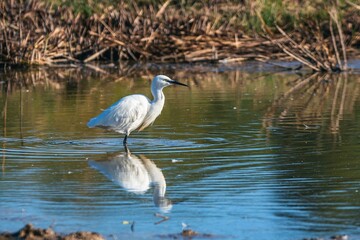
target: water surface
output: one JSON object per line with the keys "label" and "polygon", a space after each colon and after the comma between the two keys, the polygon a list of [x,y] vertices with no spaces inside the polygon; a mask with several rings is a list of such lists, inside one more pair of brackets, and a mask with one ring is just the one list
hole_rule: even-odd
{"label": "water surface", "polygon": [[[57,231],[66,233],[81,230],[96,231],[107,237],[145,239],[181,232],[184,227],[219,238],[254,239],[301,239],[305,237],[328,237],[338,234],[347,234],[355,238],[360,236],[360,149],[360,78],[357,72],[341,75],[312,75],[307,72],[278,72],[271,67],[252,65],[239,69],[221,66],[175,66],[161,69],[154,65],[141,74],[131,69],[103,69],[110,74],[92,72],[87,68],[47,69],[21,71],[13,70],[1,74],[1,132],[0,231],[16,231],[29,221],[38,227],[52,227]],[[86,128],[86,122],[121,97],[133,93],[142,93],[150,97],[150,79],[160,71],[192,87],[169,87],[165,89],[166,101],[163,112],[153,125],[142,132],[133,132],[128,141],[130,153],[122,147],[122,136],[101,130]],[[164,222],[159,215],[169,217]]]}

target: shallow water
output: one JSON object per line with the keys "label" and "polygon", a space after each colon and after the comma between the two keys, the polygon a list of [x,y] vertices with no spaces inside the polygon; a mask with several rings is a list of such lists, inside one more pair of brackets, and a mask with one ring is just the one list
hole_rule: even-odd
{"label": "shallow water", "polygon": [[[301,239],[305,237],[328,237],[338,234],[347,234],[353,237],[360,237],[360,103],[360,76],[358,72],[341,75],[311,76],[306,72],[277,73],[273,68],[254,64],[242,68],[218,66],[169,66],[159,69],[155,65],[140,74],[133,74],[142,67],[131,69],[103,69],[110,74],[92,72],[88,69],[67,69],[13,70],[1,74],[1,154],[2,170],[0,176],[0,231],[16,231],[29,221],[38,227],[52,227],[57,231],[66,233],[81,230],[96,231],[110,238],[122,238],[149,239],[181,232],[184,227],[203,233],[212,234],[214,238],[257,239]],[[143,93],[150,96],[149,79],[160,71],[190,85],[190,88],[170,87],[165,89],[166,101],[163,112],[153,125],[142,132],[133,132],[128,141],[130,153],[125,153],[122,144],[122,136],[101,130],[86,128],[86,122],[121,97],[133,93]],[[169,216],[167,222],[155,215]]]}

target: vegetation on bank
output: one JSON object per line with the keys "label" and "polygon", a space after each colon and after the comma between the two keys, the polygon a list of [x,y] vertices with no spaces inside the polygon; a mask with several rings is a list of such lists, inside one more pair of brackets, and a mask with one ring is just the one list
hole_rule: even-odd
{"label": "vegetation on bank", "polygon": [[[343,51],[353,55],[357,55],[360,45],[360,6],[351,0],[322,1],[318,0],[287,1],[271,0],[239,1],[231,0],[217,1],[213,0],[199,1],[173,1],[143,0],[139,1],[93,0],[3,0],[0,5],[0,62],[35,64],[87,64],[96,60],[105,60],[116,61],[131,60],[135,61],[148,60],[162,62],[173,62],[214,61],[229,62],[249,60],[290,59],[303,57],[305,62],[314,65],[313,70],[324,71],[339,70],[339,62],[347,58]],[[299,47],[315,54],[311,56],[302,56],[304,51],[298,51]],[[330,17],[333,10],[336,14],[336,18]],[[316,66],[325,61],[325,66]]]}

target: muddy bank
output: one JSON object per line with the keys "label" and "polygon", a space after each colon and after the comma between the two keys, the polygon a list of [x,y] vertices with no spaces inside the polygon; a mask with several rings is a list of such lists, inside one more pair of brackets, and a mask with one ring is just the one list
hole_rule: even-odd
{"label": "muddy bank", "polygon": [[[36,228],[30,224],[28,224],[18,231],[14,233],[0,233],[0,240],[15,240],[19,239],[34,240],[48,239],[49,240],[106,240],[103,236],[97,233],[93,232],[86,232],[82,231],[68,234],[66,235],[57,233],[50,228],[46,229]],[[156,236],[159,238],[174,239],[181,239],[202,238],[200,239],[209,238],[213,238],[216,236],[209,234],[202,234],[194,231],[190,229],[185,229],[181,232],[176,234],[160,235]]]}
{"label": "muddy bank", "polygon": [[14,233],[0,233],[0,240],[13,240],[17,239],[38,240],[42,239],[61,240],[78,240],[82,239],[93,240],[104,240],[105,238],[99,234],[98,233],[90,232],[77,232],[64,235],[57,233],[50,228],[46,229],[36,228],[30,224],[28,224],[18,231]]}
{"label": "muddy bank", "polygon": [[[43,239],[54,240],[105,240],[106,238],[99,234],[94,232],[84,232],[84,231],[72,233],[65,235],[54,232],[51,228],[46,229],[36,228],[30,224],[27,224],[21,229],[17,232],[13,233],[0,233],[0,240],[16,240],[20,239],[33,240],[39,240]],[[174,234],[170,234],[154,235],[160,239],[194,239],[192,238],[201,239],[222,239],[233,238],[225,234],[221,236],[211,235],[213,234],[201,233],[197,232],[190,229],[184,229],[179,233]],[[335,235],[328,238],[317,237],[305,238],[302,240],[324,240],[328,239],[335,240],[345,240],[349,239],[349,236],[345,234],[341,235]]]}

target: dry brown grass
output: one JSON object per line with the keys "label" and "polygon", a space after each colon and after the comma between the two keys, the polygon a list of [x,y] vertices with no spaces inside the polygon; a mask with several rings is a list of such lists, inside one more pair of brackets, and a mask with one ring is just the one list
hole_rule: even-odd
{"label": "dry brown grass", "polygon": [[[258,59],[266,61],[272,58],[286,58],[287,56],[270,40],[250,34],[244,28],[245,15],[256,11],[246,9],[250,3],[238,4],[224,1],[214,4],[195,5],[190,8],[181,8],[171,4],[169,0],[157,6],[148,6],[131,3],[121,2],[114,6],[102,6],[100,10],[86,17],[70,8],[62,6],[55,7],[49,3],[33,0],[28,0],[25,5],[17,1],[5,0],[0,3],[0,62],[24,63],[45,65],[63,64],[88,64],[92,61],[99,60],[108,60],[112,61],[127,60],[139,61],[144,60],[167,62],[191,62],[195,61],[234,62]],[[276,35],[276,43],[290,44],[291,42],[286,36]],[[350,50],[350,45],[359,44],[355,41],[348,43],[349,31],[345,35],[347,43],[346,48]]]}

